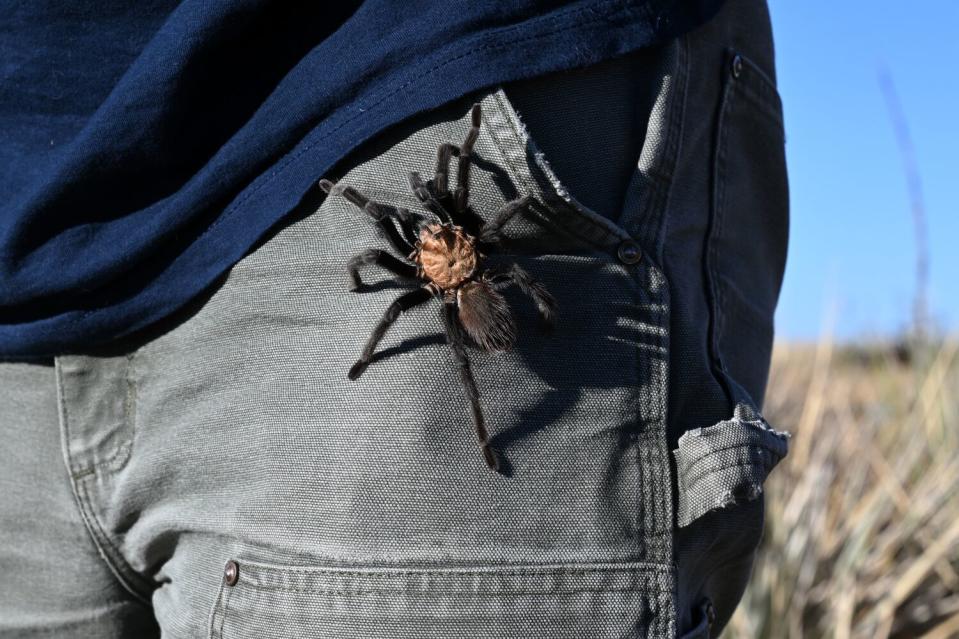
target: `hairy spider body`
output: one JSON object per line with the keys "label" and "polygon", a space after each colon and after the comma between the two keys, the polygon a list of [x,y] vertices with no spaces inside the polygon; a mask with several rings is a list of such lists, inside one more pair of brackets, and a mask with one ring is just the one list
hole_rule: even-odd
{"label": "hairy spider body", "polygon": [[[347,265],[351,291],[362,289],[360,268],[375,264],[405,281],[420,284],[417,288],[400,295],[389,305],[364,346],[360,357],[348,372],[348,379],[357,380],[373,361],[376,348],[389,328],[402,313],[431,299],[442,302],[441,318],[470,406],[472,419],[484,458],[490,469],[501,470],[499,455],[491,446],[479,400],[479,393],[466,351],[467,342],[485,351],[508,351],[516,342],[517,328],[513,314],[501,290],[513,284],[534,301],[545,328],[551,327],[555,316],[555,300],[545,288],[516,263],[483,269],[484,258],[501,247],[503,227],[518,213],[527,209],[530,201],[527,197],[509,201],[488,223],[469,207],[469,172],[473,146],[478,136],[481,119],[480,105],[475,104],[471,112],[472,126],[460,147],[447,143],[438,147],[435,177],[425,183],[417,172],[410,173],[410,183],[416,197],[436,219],[430,220],[422,215],[371,200],[353,188],[321,180],[320,187],[328,193],[341,195],[367,213],[403,259],[381,249],[368,249],[353,257]],[[455,192],[448,189],[449,164],[454,153],[458,156],[458,178]]]}
{"label": "hairy spider body", "polygon": [[449,224],[431,224],[420,230],[420,236],[409,258],[421,267],[423,276],[443,290],[451,290],[459,286],[476,272],[479,260],[475,238],[466,233],[463,228]]}

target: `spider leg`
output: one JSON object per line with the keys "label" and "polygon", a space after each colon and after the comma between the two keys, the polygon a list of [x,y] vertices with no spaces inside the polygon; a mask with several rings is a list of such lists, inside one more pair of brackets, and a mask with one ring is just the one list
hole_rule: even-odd
{"label": "spider leg", "polygon": [[459,211],[454,203],[453,196],[449,190],[449,165],[453,153],[460,153],[460,148],[450,143],[443,143],[438,148],[436,170],[434,177],[431,181],[426,182],[425,186],[433,197],[448,215],[452,222],[464,227],[472,235],[477,236],[484,223],[483,219],[474,212],[468,208]]}
{"label": "spider leg", "polygon": [[459,150],[457,170],[457,186],[454,199],[456,211],[461,213],[467,210],[469,194],[469,176],[473,147],[479,135],[481,122],[481,108],[478,103],[473,105],[471,112],[471,126]]}
{"label": "spider leg", "polygon": [[320,187],[326,192],[332,194],[340,194],[352,203],[363,210],[379,225],[394,248],[405,256],[413,252],[413,246],[408,240],[409,233],[404,227],[404,237],[400,235],[393,221],[397,221],[403,229],[404,219],[409,219],[411,215],[408,211],[404,214],[405,209],[400,209],[370,199],[352,187],[335,184],[328,180],[324,179],[319,182]]}
{"label": "spider leg", "polygon": [[479,241],[486,244],[498,244],[501,240],[500,231],[521,211],[527,210],[532,199],[529,195],[524,197],[512,200],[506,203],[495,216],[493,220],[483,226],[482,230],[479,237]]}
{"label": "spider leg", "polygon": [[398,208],[396,218],[405,238],[413,247],[419,239],[419,230],[425,222],[425,218],[417,213],[413,213],[405,208]]}
{"label": "spider leg", "polygon": [[347,267],[350,280],[349,290],[355,291],[361,288],[363,284],[359,274],[360,267],[374,264],[405,279],[417,279],[417,268],[400,260],[388,252],[378,249],[367,249],[349,259]]}
{"label": "spider leg", "polygon": [[[437,160],[434,178],[428,182],[424,181],[418,172],[410,172],[410,184],[418,199],[443,222],[462,226],[472,235],[477,235],[484,224],[482,218],[468,208],[469,186],[469,175],[472,151],[479,134],[481,112],[479,104],[474,104],[471,111],[471,126],[462,144],[458,147],[449,143],[442,143],[437,150]],[[449,192],[449,163],[455,150],[458,156],[457,173],[457,186],[455,194]]]}
{"label": "spider leg", "polygon": [[459,153],[459,147],[449,143],[444,143],[438,146],[436,171],[433,180],[427,183],[427,187],[432,189],[432,193],[454,221],[462,226],[472,235],[477,236],[484,223],[483,219],[468,208],[462,211],[457,211],[453,201],[453,196],[449,190],[449,165],[451,157],[454,152]]}
{"label": "spider leg", "polygon": [[387,331],[402,313],[431,299],[434,293],[428,288],[422,287],[415,290],[401,295],[394,300],[386,310],[370,336],[364,347],[360,359],[349,369],[348,376],[349,380],[357,380],[371,363],[375,349]]}
{"label": "spider leg", "polygon": [[429,210],[440,219],[441,222],[453,224],[453,221],[449,213],[436,198],[431,191],[418,172],[412,171],[409,175],[409,179],[411,187],[415,195],[424,205]]}
{"label": "spider leg", "polygon": [[449,179],[449,166],[453,150],[458,148],[454,145],[449,143],[442,143],[437,150],[437,161],[433,184],[436,197],[441,200],[445,198],[452,197],[448,187]]}
{"label": "spider leg", "polygon": [[536,306],[544,328],[551,329],[555,324],[556,306],[555,299],[542,283],[536,280],[524,269],[514,262],[504,270],[498,271],[489,271],[483,276],[493,284],[496,289],[500,290],[514,284],[525,294],[531,298]]}
{"label": "spider leg", "polygon": [[497,452],[490,446],[489,437],[481,407],[479,403],[479,393],[465,349],[463,333],[459,325],[456,315],[457,311],[455,305],[450,303],[444,303],[442,315],[448,343],[454,355],[463,385],[469,401],[476,434],[486,463],[491,469],[498,471],[500,467],[500,462]]}

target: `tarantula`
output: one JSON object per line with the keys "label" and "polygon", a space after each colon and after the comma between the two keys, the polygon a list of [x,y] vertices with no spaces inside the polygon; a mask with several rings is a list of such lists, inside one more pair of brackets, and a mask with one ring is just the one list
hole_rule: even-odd
{"label": "tarantula", "polygon": [[[487,223],[469,205],[469,174],[473,147],[479,135],[481,120],[480,104],[475,104],[471,111],[471,126],[461,146],[445,143],[439,146],[434,179],[425,182],[417,172],[411,172],[409,178],[414,195],[436,219],[371,200],[351,187],[321,179],[320,186],[327,193],[341,195],[368,214],[378,225],[387,239],[405,260],[381,249],[369,248],[353,257],[347,265],[351,291],[361,290],[360,267],[377,265],[405,281],[419,283],[419,287],[396,298],[385,311],[348,374],[350,380],[358,379],[373,360],[375,349],[387,331],[403,312],[434,298],[442,302],[441,319],[469,401],[474,426],[485,461],[491,469],[500,470],[499,456],[491,446],[479,400],[479,393],[465,348],[467,343],[486,351],[505,351],[512,347],[516,339],[516,323],[508,303],[500,291],[514,284],[535,303],[544,328],[553,328],[556,302],[546,288],[516,263],[483,269],[483,259],[502,246],[501,230],[520,212],[527,210],[531,198],[523,197],[507,202]],[[450,161],[457,154],[457,186],[452,193],[448,186]]]}

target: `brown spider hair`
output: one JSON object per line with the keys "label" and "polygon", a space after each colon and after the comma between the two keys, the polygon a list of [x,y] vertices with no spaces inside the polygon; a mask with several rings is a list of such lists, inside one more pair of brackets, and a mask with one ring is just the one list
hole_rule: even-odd
{"label": "brown spider hair", "polygon": [[[442,302],[442,321],[469,401],[474,428],[486,463],[492,470],[501,470],[500,454],[492,448],[479,400],[480,396],[466,351],[467,343],[486,351],[510,350],[516,341],[517,329],[512,311],[501,291],[513,284],[534,301],[545,328],[552,328],[555,316],[555,301],[546,288],[516,263],[484,269],[484,258],[502,248],[502,228],[519,213],[527,210],[531,200],[527,196],[509,201],[487,222],[469,205],[469,176],[473,146],[480,132],[481,108],[477,103],[471,109],[471,126],[462,145],[441,144],[437,152],[437,167],[433,178],[425,183],[417,172],[410,172],[410,184],[417,198],[434,218],[371,200],[352,187],[321,179],[320,186],[327,193],[341,195],[367,213],[401,257],[381,249],[366,249],[352,258],[347,266],[351,291],[360,291],[363,285],[359,272],[361,266],[376,265],[392,273],[402,281],[419,285],[414,289],[402,294],[389,305],[364,346],[360,357],[347,373],[350,380],[357,380],[373,361],[375,350],[387,331],[402,313],[431,299]],[[457,156],[457,185],[455,191],[449,191],[449,165],[454,152]]]}

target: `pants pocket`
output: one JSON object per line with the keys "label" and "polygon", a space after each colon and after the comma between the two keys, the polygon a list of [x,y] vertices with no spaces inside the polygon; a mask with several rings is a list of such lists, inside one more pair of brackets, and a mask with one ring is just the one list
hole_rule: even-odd
{"label": "pants pocket", "polygon": [[[729,380],[738,398],[732,417],[709,426],[690,430],[681,437],[673,454],[676,463],[678,540],[680,572],[679,605],[690,613],[680,614],[680,628],[696,629],[701,625],[703,601],[708,601],[712,632],[719,632],[724,627],[744,592],[756,553],[763,536],[764,505],[763,486],[768,475],[788,452],[788,435],[772,429],[738,385]],[[691,637],[708,636],[689,631]]]}
{"label": "pants pocket", "polygon": [[711,215],[706,257],[711,304],[710,355],[716,367],[736,380],[746,390],[757,406],[762,406],[773,339],[773,317],[784,273],[788,241],[789,205],[782,104],[774,81],[751,59],[734,51],[728,51],[725,62],[722,91],[714,148]]}
{"label": "pants pocket", "polygon": [[641,563],[406,568],[396,567],[324,567],[269,564],[240,558],[227,574],[211,618],[211,639],[278,637],[317,638],[357,638],[494,637],[501,639],[528,637],[574,638],[595,637],[656,637],[673,636],[670,618],[672,567]]}
{"label": "pants pocket", "polygon": [[687,431],[680,439],[674,454],[677,466],[678,496],[678,525],[684,527],[712,511],[754,500],[760,496],[765,478],[788,452],[788,435],[772,429],[762,416],[749,404],[741,403],[736,406],[733,417],[711,426]]}

